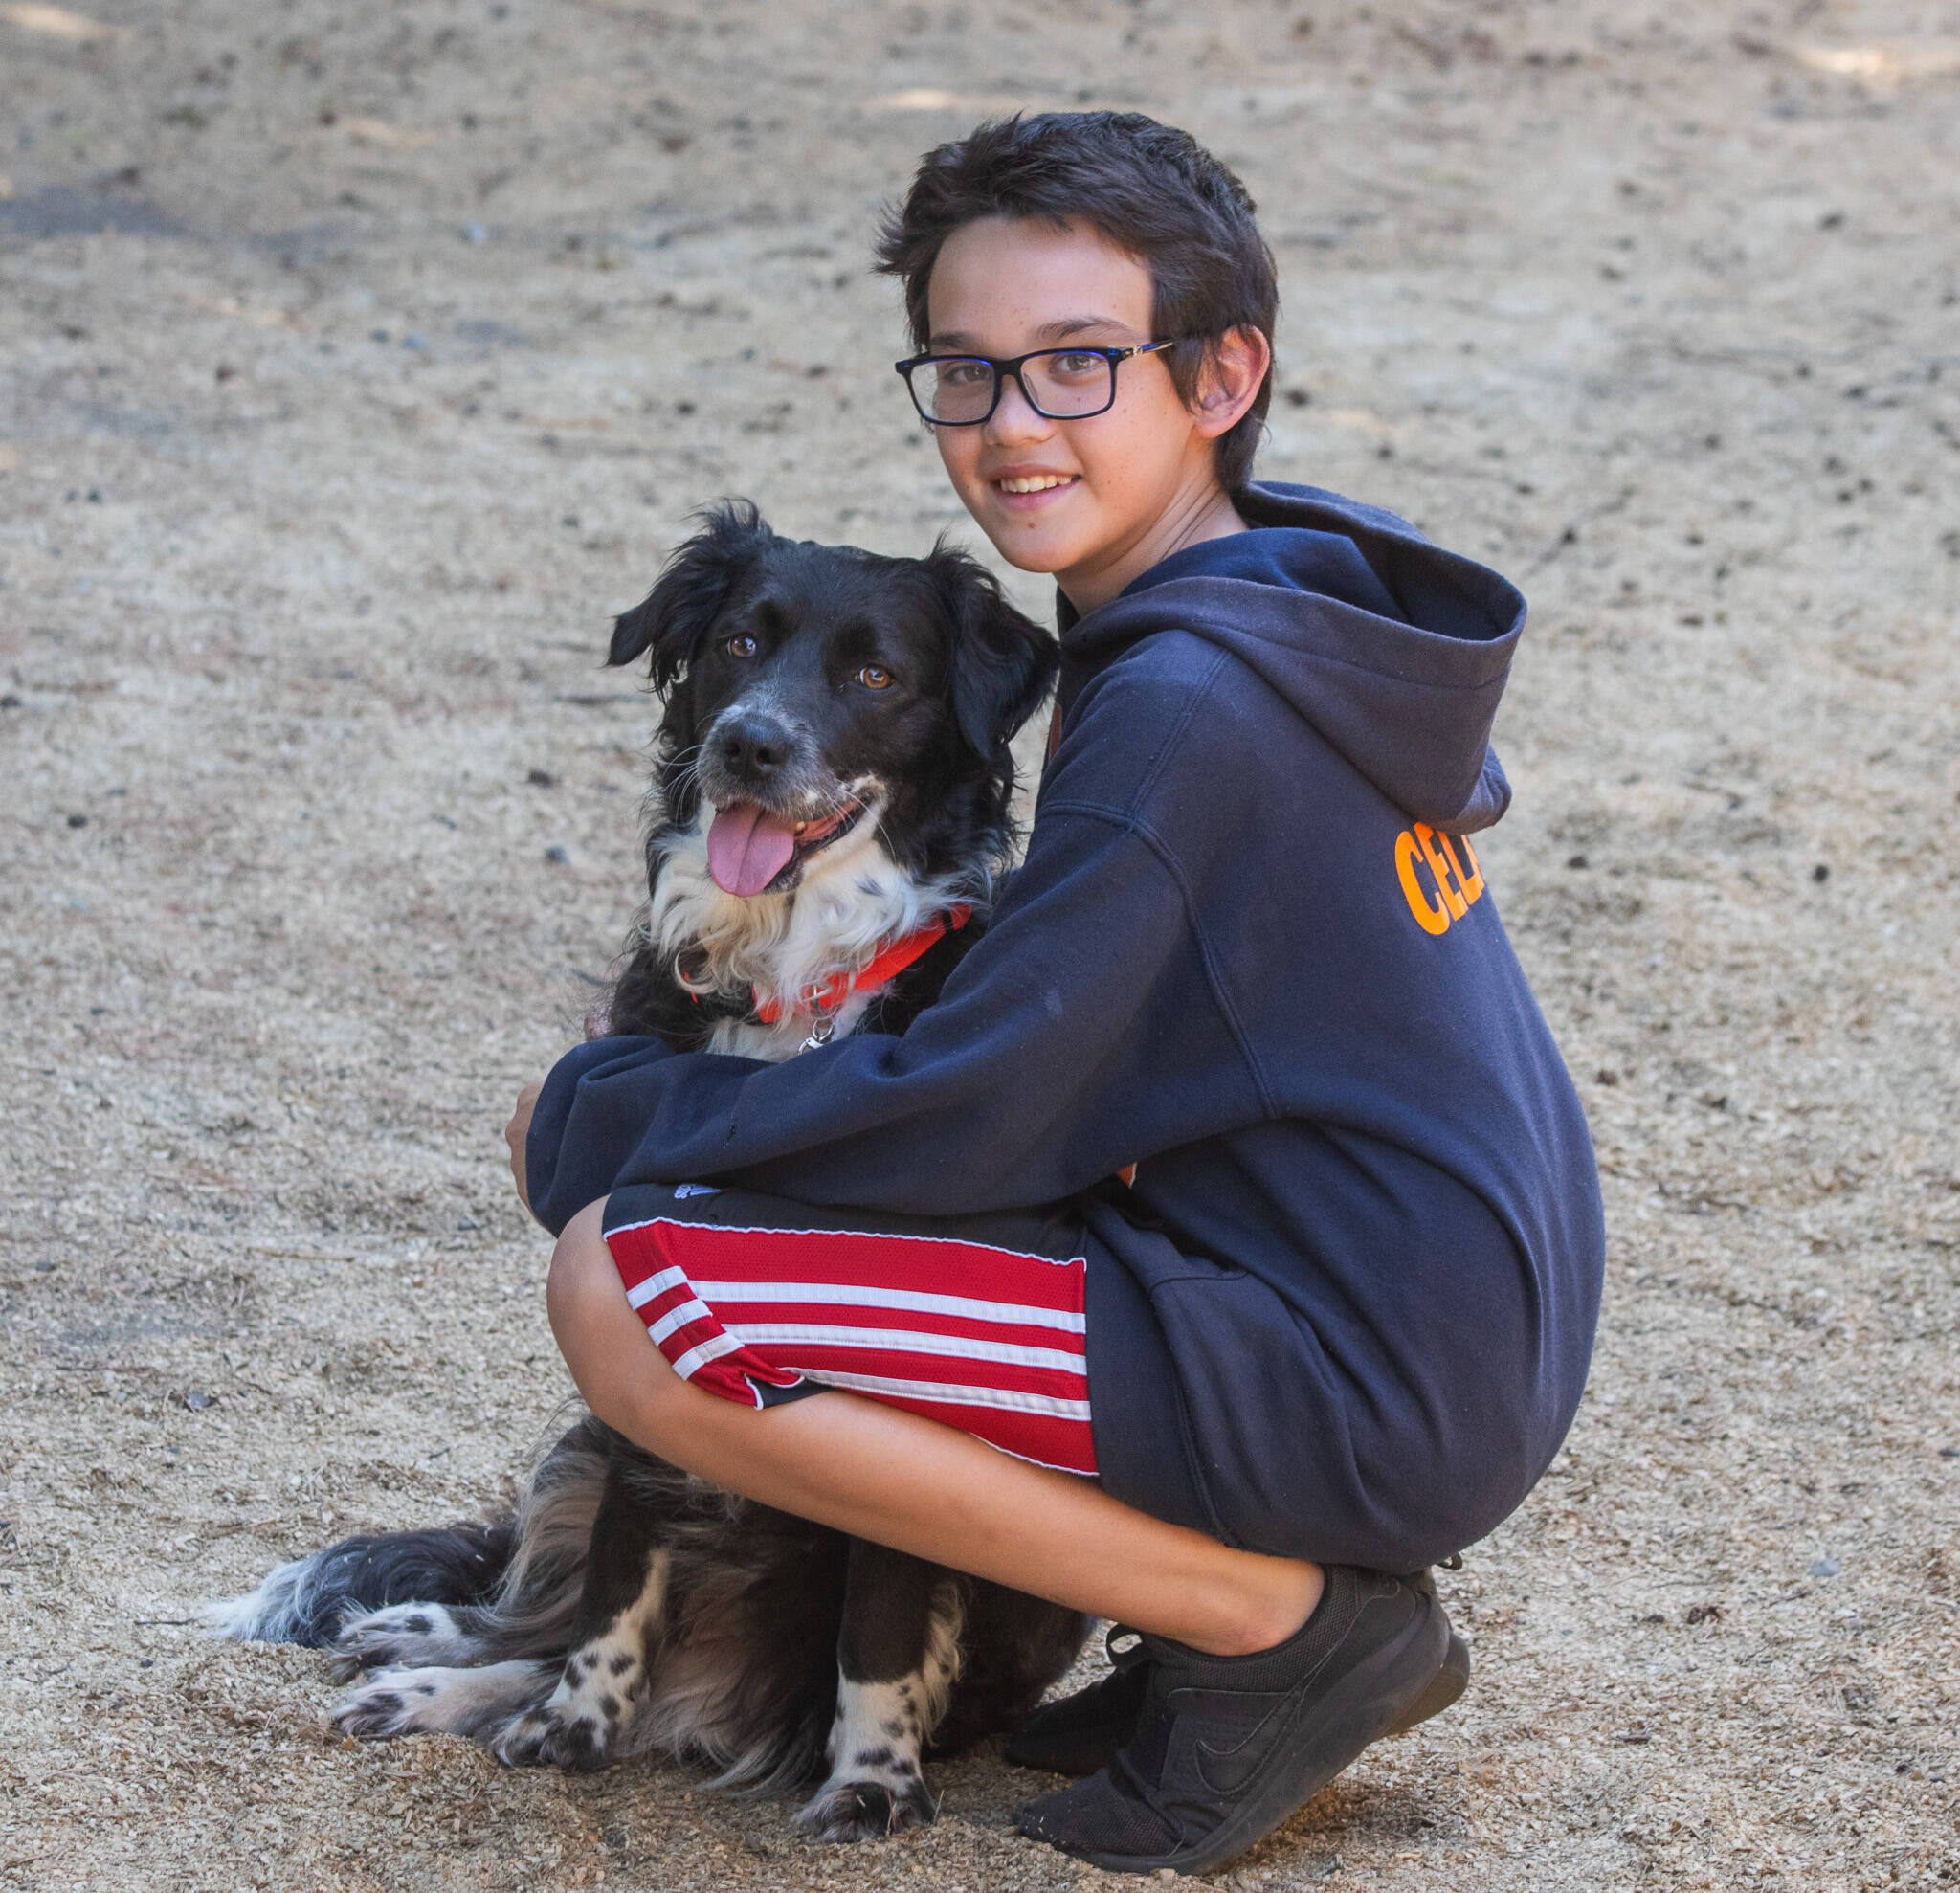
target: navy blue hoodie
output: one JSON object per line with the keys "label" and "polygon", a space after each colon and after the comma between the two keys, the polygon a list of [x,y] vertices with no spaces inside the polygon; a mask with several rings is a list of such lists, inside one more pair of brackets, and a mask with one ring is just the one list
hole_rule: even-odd
{"label": "navy blue hoodie", "polygon": [[[1030,845],[979,942],[905,1036],[856,1036],[775,1066],[612,1037],[575,1048],[551,1072],[533,1121],[526,1159],[535,1214],[552,1230],[615,1185],[711,1179],[803,1202],[946,1215],[1079,1198],[1087,1232],[1089,1373],[1098,1460],[1109,1488],[1162,1516],[1263,1549],[1403,1570],[1435,1560],[1493,1527],[1526,1493],[1565,1436],[1589,1363],[1604,1257],[1596,1172],[1579,1102],[1499,921],[1467,835],[1499,819],[1510,796],[1487,738],[1525,612],[1521,595],[1495,572],[1431,546],[1399,519],[1315,489],[1258,484],[1239,503],[1254,531],[1187,548],[1080,620],[1063,611],[1062,740],[1043,777]],[[1103,1181],[1136,1161],[1129,1192]]]}

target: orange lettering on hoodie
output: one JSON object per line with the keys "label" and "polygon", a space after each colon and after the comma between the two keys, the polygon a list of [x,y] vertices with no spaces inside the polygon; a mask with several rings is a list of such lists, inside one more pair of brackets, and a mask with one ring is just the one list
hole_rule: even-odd
{"label": "orange lettering on hoodie", "polygon": [[[1454,921],[1462,919],[1484,892],[1485,882],[1472,846],[1465,837],[1452,837],[1419,822],[1395,836],[1394,860],[1398,880],[1411,913],[1425,932],[1437,937],[1446,932]],[[1425,867],[1437,899],[1434,899],[1417,868]],[[1466,876],[1456,849],[1460,846],[1472,871]]]}
{"label": "orange lettering on hoodie", "polygon": [[1447,907],[1434,903],[1418,880],[1416,867],[1423,857],[1414,836],[1406,830],[1395,836],[1394,862],[1401,887],[1412,914],[1426,933],[1439,936],[1448,930],[1452,917]]}
{"label": "orange lettering on hoodie", "polygon": [[1442,855],[1437,845],[1437,833],[1426,824],[1416,823],[1414,834],[1452,919],[1460,919],[1468,912],[1468,903],[1458,891]]}
{"label": "orange lettering on hoodie", "polygon": [[1450,835],[1440,833],[1438,837],[1455,873],[1466,902],[1473,905],[1483,892],[1485,883],[1474,852],[1467,836],[1456,837],[1470,863],[1471,875],[1467,879],[1463,876]]}

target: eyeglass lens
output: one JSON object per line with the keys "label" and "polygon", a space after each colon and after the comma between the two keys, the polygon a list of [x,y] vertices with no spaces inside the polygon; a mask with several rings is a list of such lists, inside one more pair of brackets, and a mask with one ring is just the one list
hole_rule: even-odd
{"label": "eyeglass lens", "polygon": [[[1079,350],[1054,350],[1029,357],[1020,366],[1021,384],[1032,404],[1042,413],[1055,419],[1096,413],[1112,404],[1116,364],[1103,355]],[[996,369],[984,359],[947,358],[923,363],[911,372],[910,383],[922,411],[929,419],[969,423],[985,417],[994,404]]]}

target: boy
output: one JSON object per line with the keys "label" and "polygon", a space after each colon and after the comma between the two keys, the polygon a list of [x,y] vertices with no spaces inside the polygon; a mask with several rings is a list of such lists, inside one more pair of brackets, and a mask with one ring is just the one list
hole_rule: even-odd
{"label": "boy", "polygon": [[[1137,1628],[1114,1678],[1033,1718],[1010,1756],[1087,1776],[1024,1809],[1021,1831],[1110,1869],[1206,1871],[1252,1845],[1380,1735],[1448,1705],[1468,1675],[1425,1568],[1493,1528],[1527,1494],[1567,1432],[1590,1357],[1604,1250],[1595,1170],[1578,1102],[1501,928],[1467,834],[1498,819],[1509,791],[1485,742],[1524,611],[1507,583],[1367,506],[1247,479],[1270,388],[1274,268],[1238,181],[1186,136],[1131,114],[1010,120],[931,153],[883,235],[880,264],[902,280],[918,355],[901,367],[962,501],[1010,563],[1057,576],[1065,655],[1053,746],[1025,860],[942,999],[902,1037],[849,1037],[773,1067],[608,1038],[572,1050],[512,1120],[513,1168],[539,1219],[562,1232],[546,1298],[556,1336],[592,1410],[652,1451],[750,1497]],[[793,1335],[740,1334],[742,1281],[692,1281],[709,1345],[653,1350],[620,1276],[687,1268],[705,1229],[724,1236],[715,1268],[835,1309],[864,1291],[823,1271],[848,1231],[927,1368],[905,1375],[803,1371]],[[1037,1359],[1078,1369],[1044,1394],[987,1364]],[[732,1352],[760,1372],[683,1377]]]}

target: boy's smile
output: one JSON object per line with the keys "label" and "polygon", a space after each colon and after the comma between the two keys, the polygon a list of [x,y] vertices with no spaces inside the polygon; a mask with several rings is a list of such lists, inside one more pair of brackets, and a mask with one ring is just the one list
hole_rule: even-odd
{"label": "boy's smile", "polygon": [[[1133,357],[1118,365],[1113,407],[1098,414],[1057,420],[1036,413],[1017,379],[1005,380],[993,414],[982,424],[934,428],[942,460],[964,503],[1002,555],[1023,570],[1053,572],[1077,610],[1086,612],[1113,597],[1136,576],[1183,546],[1244,528],[1214,473],[1213,441],[1241,416],[1256,394],[1268,358],[1263,339],[1236,331],[1221,372],[1209,375],[1191,408],[1180,398],[1165,363],[1151,356]],[[1147,268],[1083,226],[993,217],[966,224],[946,239],[928,286],[932,354],[969,353],[1001,359],[1068,345],[1125,348],[1163,339],[1152,335],[1153,284]]]}

